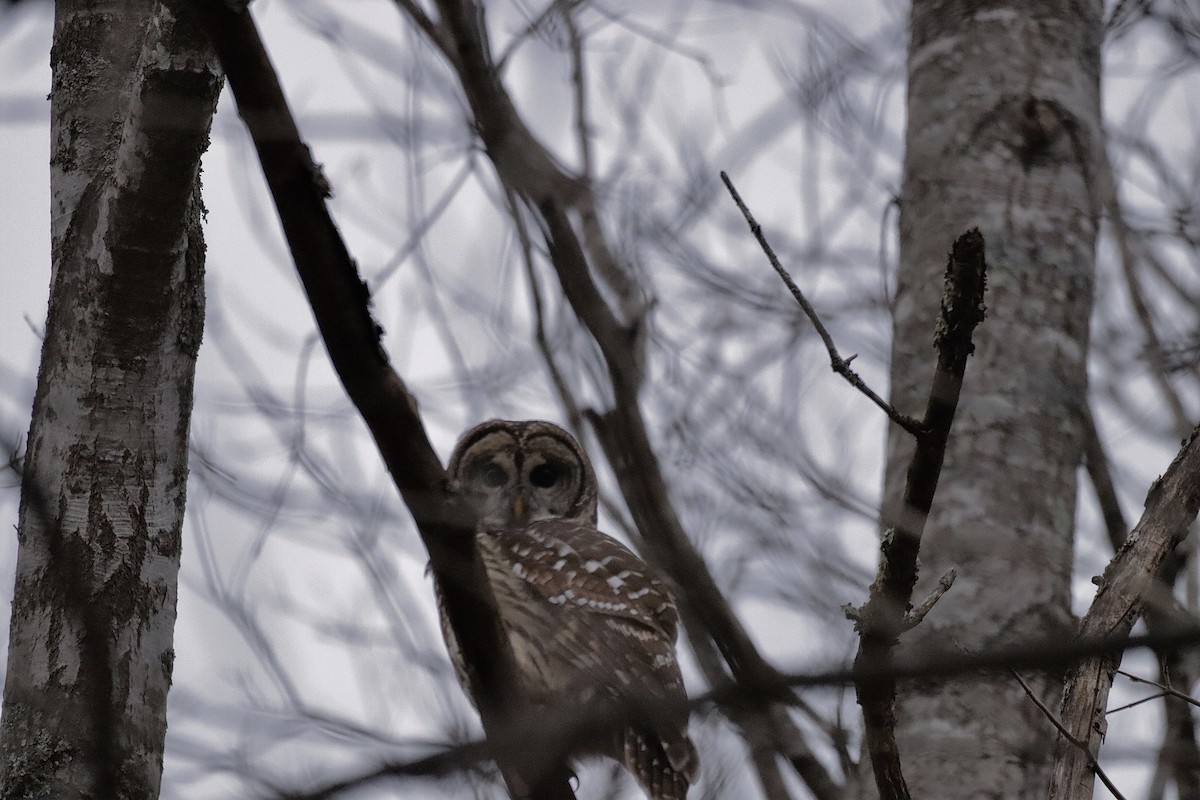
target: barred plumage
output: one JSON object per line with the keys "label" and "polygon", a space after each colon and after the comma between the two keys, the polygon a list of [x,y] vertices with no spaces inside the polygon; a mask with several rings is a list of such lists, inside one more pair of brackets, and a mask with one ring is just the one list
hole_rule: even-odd
{"label": "barred plumage", "polygon": [[[533,703],[551,705],[593,699],[598,691],[617,698],[658,698],[680,710],[686,696],[675,654],[678,615],[672,594],[652,569],[623,545],[596,529],[597,485],[585,452],[570,434],[552,423],[495,420],[475,427],[463,435],[450,461],[450,474],[480,513],[478,544],[527,691]],[[607,740],[591,743],[573,756],[604,755],[622,762],[652,800],[683,800],[699,769],[698,753],[687,735],[687,715],[682,711],[658,711],[652,725],[636,725]],[[461,685],[467,686],[464,665],[443,612],[442,629]],[[441,590],[434,586],[441,610]]]}

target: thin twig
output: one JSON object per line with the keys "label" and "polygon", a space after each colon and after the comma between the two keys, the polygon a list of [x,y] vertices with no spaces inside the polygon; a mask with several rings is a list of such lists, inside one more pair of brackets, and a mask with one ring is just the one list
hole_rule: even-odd
{"label": "thin twig", "polygon": [[1036,695],[1018,672],[1014,670],[1010,672],[1021,686],[1029,698],[1054,726],[1065,739],[1083,752],[1091,768],[1114,797],[1118,800],[1125,800],[1124,796],[1106,774],[1098,762],[1092,755],[1088,748],[1088,744],[1074,736],[1070,732]]}
{"label": "thin twig", "polygon": [[1124,705],[1108,709],[1105,716],[1130,709],[1158,699],[1171,696],[1169,692],[1161,691],[1148,696],[1140,698]]}
{"label": "thin twig", "polygon": [[453,47],[437,23],[428,16],[414,0],[392,0],[401,12],[409,16],[428,38],[434,44],[440,48],[445,55],[453,61],[454,55]]}
{"label": "thin twig", "polygon": [[722,171],[720,176],[771,264],[813,325],[825,346],[830,358],[831,368],[885,412],[892,421],[914,436],[919,436],[922,430],[922,424],[914,418],[901,413],[868,386],[849,365],[855,357],[843,358],[838,351],[832,337],[819,318],[814,308],[781,264],[765,237],[760,226],[734,186],[726,172]]}
{"label": "thin twig", "polygon": [[1175,697],[1196,707],[1200,707],[1200,701],[1193,697],[1168,685],[1134,675],[1124,670],[1117,669],[1117,673],[1125,677],[1132,682],[1145,684],[1156,687],[1161,690],[1162,695]]}
{"label": "thin twig", "polygon": [[940,599],[953,585],[957,576],[957,571],[951,567],[939,580],[934,588],[929,594],[924,601],[907,613],[903,620],[903,627],[905,631],[910,630],[920,624]]}

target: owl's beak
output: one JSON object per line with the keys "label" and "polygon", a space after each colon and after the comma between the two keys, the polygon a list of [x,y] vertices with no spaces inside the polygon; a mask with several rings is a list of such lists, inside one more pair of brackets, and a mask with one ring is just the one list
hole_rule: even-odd
{"label": "owl's beak", "polygon": [[528,509],[527,502],[523,494],[518,493],[512,502],[513,519],[521,522],[525,521],[526,516]]}

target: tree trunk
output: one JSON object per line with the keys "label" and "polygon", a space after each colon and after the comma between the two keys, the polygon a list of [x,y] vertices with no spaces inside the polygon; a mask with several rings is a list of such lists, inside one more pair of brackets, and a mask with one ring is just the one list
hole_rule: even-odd
{"label": "tree trunk", "polygon": [[156,798],[159,790],[169,687],[195,361],[203,326],[203,242],[200,231],[199,160],[206,143],[221,81],[204,39],[173,2],[71,2],[56,4],[52,104],[52,283],[47,324],[22,481],[18,560],[0,746],[3,798]]}
{"label": "tree trunk", "polygon": [[[1100,0],[1045,3],[1028,0],[918,0],[913,4],[908,65],[908,125],[900,220],[900,255],[891,374],[893,404],[906,413],[917,413],[927,394],[934,357],[931,344],[947,250],[957,235],[977,225],[986,237],[989,267],[988,320],[981,326],[923,545],[918,599],[952,565],[959,580],[920,627],[904,638],[904,647],[953,642],[970,651],[1071,629],[1069,607],[1077,471],[1082,452],[1095,241],[1102,200],[1096,177],[1101,135],[1099,84],[1102,31]],[[897,739],[913,798],[1044,798],[1056,732],[1010,676],[1004,675],[900,686]],[[884,503],[899,503],[912,438],[893,427],[889,439]],[[1058,683],[1028,675],[1036,691],[1055,708]]]}

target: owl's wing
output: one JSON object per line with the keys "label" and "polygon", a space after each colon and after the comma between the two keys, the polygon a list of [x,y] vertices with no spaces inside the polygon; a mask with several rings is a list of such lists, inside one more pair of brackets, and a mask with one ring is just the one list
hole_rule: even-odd
{"label": "owl's wing", "polygon": [[623,545],[586,522],[563,519],[550,519],[535,522],[520,530],[504,530],[493,533],[513,564],[514,575],[526,583],[539,595],[553,605],[574,606],[597,614],[636,622],[661,635],[673,646],[677,632],[678,612],[670,591],[649,566]]}

